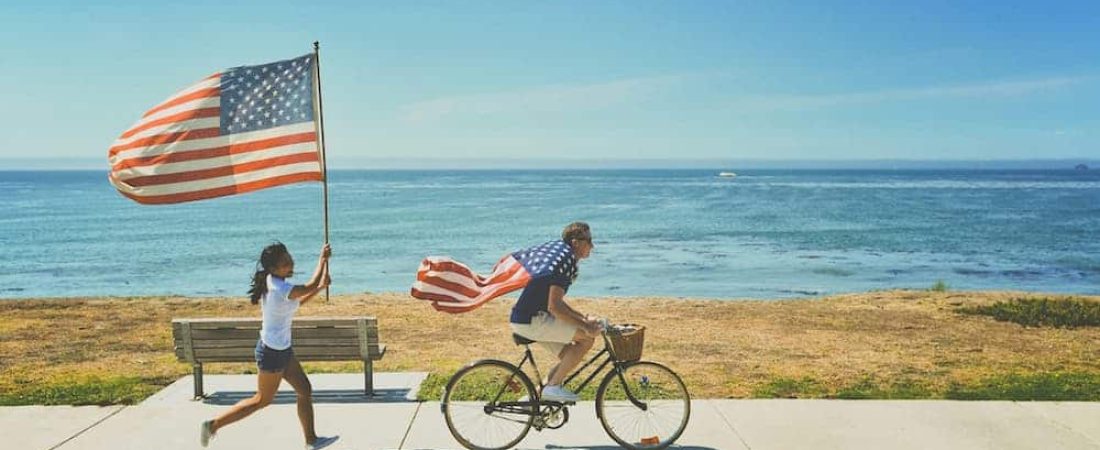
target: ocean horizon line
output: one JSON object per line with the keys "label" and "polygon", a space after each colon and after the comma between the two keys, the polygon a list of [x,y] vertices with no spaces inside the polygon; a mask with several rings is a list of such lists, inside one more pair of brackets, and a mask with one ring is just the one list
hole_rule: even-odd
{"label": "ocean horizon line", "polygon": [[[329,158],[329,168],[334,171],[353,170],[359,171],[380,170],[404,171],[471,170],[655,170],[659,169],[680,170],[985,170],[1075,170],[1081,165],[1094,170],[1100,167],[1100,159],[1086,158],[1001,159],[993,160],[959,159],[954,160],[930,159],[713,159],[700,158],[662,159],[591,159],[573,158],[551,159],[539,158],[491,159],[469,158]],[[98,159],[48,158],[0,158],[0,171],[107,171],[107,161]]]}

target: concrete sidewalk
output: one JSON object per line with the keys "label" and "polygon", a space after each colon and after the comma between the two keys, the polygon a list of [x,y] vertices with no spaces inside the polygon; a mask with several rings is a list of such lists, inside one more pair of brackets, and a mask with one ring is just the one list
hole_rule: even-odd
{"label": "concrete sidewalk", "polygon": [[[688,429],[678,442],[678,448],[699,450],[722,449],[1100,449],[1100,403],[792,400],[694,400]],[[128,449],[157,450],[198,449],[199,424],[255,391],[255,375],[209,375],[205,383],[210,397],[204,401],[191,401],[191,377],[182,378],[141,404],[127,407],[0,407],[0,439],[5,449]],[[424,373],[381,373],[375,379],[378,396],[367,399],[361,395],[362,379],[360,374],[311,374],[315,392],[315,412],[320,434],[342,436],[332,450],[417,449],[460,449],[446,428],[438,402],[419,403],[413,400]],[[302,449],[302,437],[295,410],[293,393],[285,383],[274,405],[220,432],[211,449]],[[570,409],[571,421],[560,430],[532,431],[520,445],[520,449],[618,449],[599,425],[592,402],[583,402]]]}

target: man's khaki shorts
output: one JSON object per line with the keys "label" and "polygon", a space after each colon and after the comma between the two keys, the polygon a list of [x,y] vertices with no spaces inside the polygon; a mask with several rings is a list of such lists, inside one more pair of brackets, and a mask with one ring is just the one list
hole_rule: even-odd
{"label": "man's khaki shorts", "polygon": [[532,318],[531,324],[511,323],[513,332],[534,341],[554,355],[560,356],[562,350],[573,342],[575,335],[579,328],[569,323],[555,319],[549,312],[541,311]]}

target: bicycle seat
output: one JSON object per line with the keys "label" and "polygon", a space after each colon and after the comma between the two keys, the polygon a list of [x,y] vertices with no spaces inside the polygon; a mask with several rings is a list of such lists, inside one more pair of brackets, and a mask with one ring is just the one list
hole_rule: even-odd
{"label": "bicycle seat", "polygon": [[518,334],[512,333],[512,337],[516,345],[526,345],[531,344],[537,342],[529,339]]}

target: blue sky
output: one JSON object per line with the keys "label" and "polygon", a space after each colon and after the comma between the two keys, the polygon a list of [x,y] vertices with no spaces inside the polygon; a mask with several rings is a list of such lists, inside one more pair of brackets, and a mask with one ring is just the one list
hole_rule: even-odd
{"label": "blue sky", "polygon": [[0,79],[6,105],[0,111],[6,130],[0,138],[0,159],[31,157],[103,161],[110,142],[146,109],[190,83],[223,68],[288,58],[311,51],[311,41],[321,40],[326,129],[332,167],[358,160],[665,159],[998,159],[1097,158],[1100,154],[1100,9],[1095,2],[792,2],[326,2],[322,5],[276,1],[222,5],[217,2],[97,2],[5,2]]}

